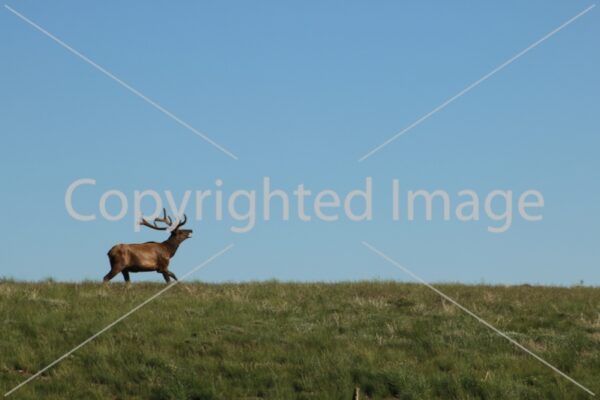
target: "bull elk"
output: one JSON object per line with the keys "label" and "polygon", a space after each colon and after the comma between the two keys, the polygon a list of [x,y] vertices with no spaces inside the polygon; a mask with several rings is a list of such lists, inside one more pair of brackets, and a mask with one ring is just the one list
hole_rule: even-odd
{"label": "bull elk", "polygon": [[[163,218],[154,218],[154,223],[150,223],[142,218],[139,224],[155,230],[159,230],[164,231],[170,229],[170,237],[166,240],[160,243],[156,242],[150,242],[135,244],[118,244],[114,246],[109,250],[108,255],[111,267],[110,271],[104,278],[105,282],[109,281],[115,276],[121,272],[126,282],[130,281],[130,272],[146,272],[155,271],[162,274],[166,282],[169,283],[171,278],[177,280],[175,274],[168,270],[170,260],[175,254],[180,244],[184,241],[192,236],[192,230],[184,229],[179,229],[188,221],[184,213],[184,221],[179,221],[174,225],[171,218],[167,216],[166,209],[163,209]],[[165,226],[158,226],[157,223],[165,224]]]}

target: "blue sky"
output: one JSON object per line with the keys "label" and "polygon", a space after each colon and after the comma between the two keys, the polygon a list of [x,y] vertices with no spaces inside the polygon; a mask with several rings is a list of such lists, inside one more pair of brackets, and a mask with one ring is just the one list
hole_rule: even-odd
{"label": "blue sky", "polygon": [[[598,160],[600,95],[599,9],[593,10],[366,161],[356,162],[362,155],[590,5],[586,2],[398,2],[209,2],[187,3],[103,2],[99,3],[14,1],[8,4],[235,153],[240,160],[234,161],[2,8],[0,15],[0,84],[1,208],[5,216],[1,236],[0,275],[17,279],[98,280],[108,271],[107,251],[114,243],[162,240],[165,235],[152,231],[132,232],[130,216],[119,222],[96,221],[84,223],[69,218],[64,205],[65,188],[77,178],[95,178],[97,185],[76,198],[80,210],[97,212],[98,197],[108,189],[119,189],[131,198],[135,189],[171,190],[178,196],[185,190],[211,189],[219,177],[227,189],[260,189],[264,175],[271,177],[273,187],[292,191],[300,182],[316,191],[329,188],[343,193],[363,186],[366,176],[373,176],[374,219],[367,222],[258,221],[251,233],[237,234],[230,231],[231,221],[190,221],[195,237],[182,245],[170,268],[181,275],[232,242],[236,247],[192,277],[206,281],[410,279],[360,244],[364,239],[427,280],[478,283],[600,284]],[[389,220],[390,181],[395,178],[407,189],[472,189],[483,195],[493,189],[540,190],[545,197],[544,221],[534,223],[518,221],[503,235],[486,232],[488,222],[394,221]],[[132,280],[161,280],[157,274],[136,274]]]}

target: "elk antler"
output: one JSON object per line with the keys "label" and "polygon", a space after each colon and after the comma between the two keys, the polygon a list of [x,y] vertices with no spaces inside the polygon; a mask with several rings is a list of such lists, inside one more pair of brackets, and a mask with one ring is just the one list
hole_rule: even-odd
{"label": "elk antler", "polygon": [[[143,218],[141,219],[140,224],[153,229],[158,230],[167,230],[172,225],[172,221],[170,217],[168,216],[167,215],[166,210],[167,209],[163,208],[163,214],[164,214],[162,218],[155,218],[153,224],[150,223]],[[156,225],[157,222],[161,222],[168,225],[164,227],[160,227]]]}
{"label": "elk antler", "polygon": [[161,222],[169,226],[169,228],[172,224],[172,221],[170,217],[168,216],[167,215],[166,210],[167,209],[163,208],[163,217],[161,218],[155,218],[154,222]]}
{"label": "elk antler", "polygon": [[180,221],[178,218],[178,222],[174,229],[171,230],[174,231],[175,231],[185,224],[187,221],[187,217],[184,213],[184,217],[183,221]]}

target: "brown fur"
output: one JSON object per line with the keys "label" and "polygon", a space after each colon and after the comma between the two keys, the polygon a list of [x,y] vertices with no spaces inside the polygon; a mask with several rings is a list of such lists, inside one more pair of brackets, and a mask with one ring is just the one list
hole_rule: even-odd
{"label": "brown fur", "polygon": [[[155,271],[162,274],[166,282],[170,282],[170,278],[177,280],[176,276],[168,270],[170,260],[175,254],[180,244],[191,236],[193,230],[179,229],[185,222],[179,224],[171,233],[169,238],[162,243],[152,242],[137,244],[118,244],[114,246],[109,250],[108,255],[111,267],[110,271],[104,278],[105,283],[121,272],[126,282],[130,281],[129,272],[144,272]],[[141,223],[154,229],[164,230],[165,229],[152,226],[144,221]]]}

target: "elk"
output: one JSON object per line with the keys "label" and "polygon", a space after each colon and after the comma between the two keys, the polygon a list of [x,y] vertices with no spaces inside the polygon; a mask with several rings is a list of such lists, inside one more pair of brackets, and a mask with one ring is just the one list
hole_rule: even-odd
{"label": "elk", "polygon": [[[155,230],[164,231],[170,229],[170,235],[168,239],[160,243],[156,242],[150,242],[134,244],[118,244],[114,246],[109,250],[108,255],[111,267],[110,272],[103,278],[104,282],[110,281],[115,276],[121,272],[126,282],[130,281],[130,272],[146,272],[155,271],[163,275],[164,280],[169,283],[171,277],[177,281],[175,274],[168,270],[170,260],[175,254],[180,244],[184,241],[192,236],[192,230],[184,229],[179,229],[188,221],[184,213],[184,221],[179,221],[174,225],[171,218],[167,216],[166,209],[163,208],[163,218],[154,218],[154,223],[150,223],[142,218],[139,224]],[[165,224],[165,226],[158,226],[157,223]]]}

